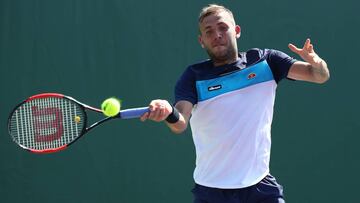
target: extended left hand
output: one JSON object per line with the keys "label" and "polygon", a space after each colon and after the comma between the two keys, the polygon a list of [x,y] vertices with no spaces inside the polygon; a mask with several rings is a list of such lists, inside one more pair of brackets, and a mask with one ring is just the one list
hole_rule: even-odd
{"label": "extended left hand", "polygon": [[299,48],[294,45],[290,43],[288,46],[290,50],[297,54],[305,61],[309,63],[313,66],[316,67],[320,65],[322,61],[322,59],[316,54],[309,38],[305,41],[303,48]]}

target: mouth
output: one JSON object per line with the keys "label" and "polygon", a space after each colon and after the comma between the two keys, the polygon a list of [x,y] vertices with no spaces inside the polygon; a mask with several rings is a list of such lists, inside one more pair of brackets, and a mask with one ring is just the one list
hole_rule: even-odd
{"label": "mouth", "polygon": [[211,47],[216,48],[226,47],[225,46],[225,44],[215,44]]}
{"label": "mouth", "polygon": [[214,48],[219,47],[223,47],[227,45],[225,43],[217,42],[215,43],[213,43],[212,46]]}

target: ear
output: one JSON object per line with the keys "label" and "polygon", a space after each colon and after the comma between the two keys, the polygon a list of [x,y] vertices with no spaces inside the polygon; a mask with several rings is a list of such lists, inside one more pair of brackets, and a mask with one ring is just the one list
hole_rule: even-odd
{"label": "ear", "polygon": [[204,48],[205,47],[203,43],[203,41],[201,35],[199,35],[198,38],[198,40],[202,48]]}
{"label": "ear", "polygon": [[241,27],[238,25],[235,26],[236,38],[240,38],[241,32]]}

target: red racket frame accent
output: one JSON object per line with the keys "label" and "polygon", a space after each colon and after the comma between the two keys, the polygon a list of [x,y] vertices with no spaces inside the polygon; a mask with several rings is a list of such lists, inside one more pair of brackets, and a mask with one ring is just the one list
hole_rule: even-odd
{"label": "red racket frame accent", "polygon": [[47,154],[56,152],[61,151],[66,149],[69,145],[65,145],[57,148],[51,149],[39,150],[24,148],[25,149],[33,153],[42,154]]}
{"label": "red racket frame accent", "polygon": [[34,99],[40,98],[53,97],[57,97],[61,98],[66,97],[62,94],[56,93],[41,93],[43,94],[39,94],[29,97],[26,101],[26,102],[30,101]]}

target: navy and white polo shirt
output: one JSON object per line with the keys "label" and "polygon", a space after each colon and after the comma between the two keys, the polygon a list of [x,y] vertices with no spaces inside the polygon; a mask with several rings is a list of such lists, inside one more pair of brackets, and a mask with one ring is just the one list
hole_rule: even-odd
{"label": "navy and white polo shirt", "polygon": [[175,89],[175,103],[182,100],[186,100],[194,104],[190,124],[196,151],[196,167],[194,173],[194,181],[201,185],[217,188],[242,188],[256,184],[269,173],[269,167],[271,140],[271,127],[276,88],[279,81],[287,76],[290,67],[296,61],[284,53],[276,50],[267,49],[263,50],[257,49],[252,49],[246,52],[239,53],[239,59],[235,63],[222,66],[214,67],[211,60],[206,61],[189,66],[177,82]]}

